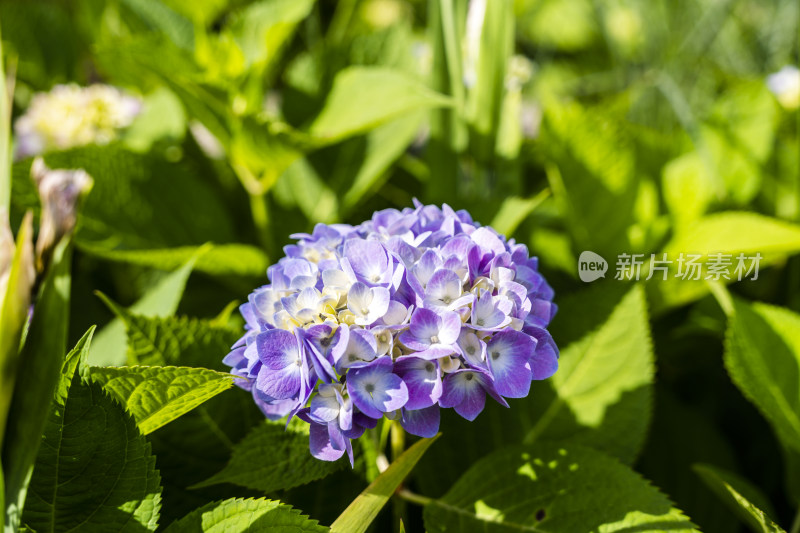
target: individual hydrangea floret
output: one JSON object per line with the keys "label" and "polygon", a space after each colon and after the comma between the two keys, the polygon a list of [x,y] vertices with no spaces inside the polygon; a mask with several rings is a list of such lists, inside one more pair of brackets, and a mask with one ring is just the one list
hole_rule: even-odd
{"label": "individual hydrangea floret", "polygon": [[431,438],[439,429],[440,408],[451,408],[467,420],[474,420],[484,408],[487,395],[508,408],[507,398],[527,397],[533,380],[548,379],[558,369],[558,349],[546,328],[556,311],[552,289],[538,271],[538,262],[525,247],[473,221],[468,212],[417,203],[415,208],[383,210],[359,226],[317,224],[312,234],[296,234],[297,244],[285,247],[286,256],[268,269],[270,284],[257,288],[240,308],[247,330],[224,360],[267,417],[273,419],[297,416],[310,424],[310,453],[322,460],[337,460],[346,453],[353,463],[352,441],[384,417],[397,421],[411,434]]}
{"label": "individual hydrangea floret", "polygon": [[22,158],[47,152],[91,144],[108,144],[117,138],[120,130],[129,127],[142,108],[141,100],[128,94],[113,86],[97,84],[86,87],[81,87],[75,84],[57,85],[48,92],[35,94],[26,112],[15,121],[16,157]]}

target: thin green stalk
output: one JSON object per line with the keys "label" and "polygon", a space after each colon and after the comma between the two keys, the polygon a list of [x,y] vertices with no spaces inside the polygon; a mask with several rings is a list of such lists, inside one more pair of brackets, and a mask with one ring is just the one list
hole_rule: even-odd
{"label": "thin green stalk", "polygon": [[794,519],[790,532],[791,533],[800,533],[800,507],[799,507]]}
{"label": "thin green stalk", "polygon": [[273,256],[273,245],[270,220],[266,194],[267,193],[263,192],[257,194],[249,193],[251,212],[254,224],[256,228],[259,240],[264,250],[268,256]]}
{"label": "thin green stalk", "polygon": [[[392,422],[391,427],[391,448],[392,462],[397,461],[405,449],[405,432],[398,420]],[[396,531],[399,531],[399,526],[405,517],[407,508],[405,499],[400,498],[393,498],[393,522]],[[399,490],[403,490],[401,483]]]}
{"label": "thin green stalk", "polygon": [[404,500],[421,506],[425,506],[433,502],[435,500],[432,498],[415,493],[405,488],[401,488],[395,493],[398,497]]}
{"label": "thin green stalk", "polygon": [[358,0],[340,0],[338,3],[329,27],[327,37],[329,42],[334,45],[342,42],[350,25]]}

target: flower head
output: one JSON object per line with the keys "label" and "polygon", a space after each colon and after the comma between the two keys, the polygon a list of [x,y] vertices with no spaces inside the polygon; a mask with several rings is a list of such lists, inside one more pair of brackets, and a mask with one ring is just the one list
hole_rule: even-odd
{"label": "flower head", "polygon": [[297,244],[286,246],[286,256],[267,270],[271,283],[255,290],[240,310],[247,323],[246,332],[224,360],[235,375],[245,378],[239,385],[252,392],[256,402],[270,419],[295,414],[311,425],[310,446],[313,456],[334,461],[346,453],[353,462],[351,441],[384,417],[399,421],[409,433],[429,438],[437,433],[441,408],[451,408],[471,421],[483,410],[487,395],[506,407],[506,399],[528,396],[532,381],[550,377],[558,367],[558,350],[546,328],[556,311],[552,290],[538,271],[538,259],[529,257],[527,248],[473,221],[468,212],[416,203],[415,209],[381,211],[359,226],[317,224],[311,234],[296,234]]}
{"label": "flower head", "polygon": [[119,131],[129,126],[141,110],[141,101],[111,86],[99,84],[83,87],[73,84],[56,86],[49,92],[34,95],[26,113],[17,119],[14,126],[17,141],[16,154],[19,158],[90,144],[106,144],[116,139]]}

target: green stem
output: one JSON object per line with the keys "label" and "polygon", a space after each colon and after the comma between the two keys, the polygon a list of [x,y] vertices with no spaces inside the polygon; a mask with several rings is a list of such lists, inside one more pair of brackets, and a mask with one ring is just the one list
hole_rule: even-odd
{"label": "green stem", "polygon": [[[392,462],[397,461],[404,451],[405,447],[405,433],[399,421],[398,419],[391,424],[391,437],[390,435],[391,446]],[[396,531],[399,531],[401,521],[405,518],[406,510],[406,501],[401,498],[393,498],[393,522]],[[401,483],[398,491],[404,490]]]}
{"label": "green stem", "polygon": [[401,488],[395,493],[398,497],[404,500],[421,506],[425,506],[433,502],[435,500],[432,498],[415,493],[405,488]]}
{"label": "green stem", "polygon": [[798,510],[795,516],[792,527],[791,528],[790,533],[800,533],[800,508],[798,508]]}
{"label": "green stem", "polygon": [[258,194],[249,193],[251,213],[260,243],[268,256],[273,256],[273,245],[270,224],[270,219],[268,210],[266,193],[256,193]]}

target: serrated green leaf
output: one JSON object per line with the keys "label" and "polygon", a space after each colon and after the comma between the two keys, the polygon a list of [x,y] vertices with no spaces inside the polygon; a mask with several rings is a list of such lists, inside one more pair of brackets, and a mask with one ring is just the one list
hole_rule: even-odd
{"label": "serrated green leaf", "polygon": [[742,253],[749,257],[759,253],[763,256],[759,263],[759,269],[780,261],[800,251],[800,226],[754,213],[744,212],[724,212],[704,217],[683,228],[672,239],[663,249],[674,262],[671,266],[668,279],[664,282],[658,274],[648,283],[648,295],[657,311],[691,302],[707,294],[709,290],[707,283],[703,280],[676,279],[677,259],[681,253],[687,254],[694,253],[700,254],[723,253],[732,254],[732,266],[729,271],[731,280],[719,279],[725,283],[736,280],[735,270],[737,254]]}
{"label": "serrated green leaf", "polygon": [[107,300],[107,302],[124,323],[128,340],[128,362],[133,365],[186,365],[218,368],[223,357],[230,351],[230,347],[240,337],[240,333],[223,326],[214,325],[209,321],[186,317],[148,317],[132,313]]}
{"label": "serrated green leaf", "polygon": [[[256,247],[242,244],[221,244],[217,245],[208,245],[206,251],[199,255],[194,269],[212,275],[250,277],[263,276],[268,265],[268,259],[265,253]],[[176,270],[198,253],[199,247],[192,246],[157,249],[110,249],[93,243],[83,242],[77,246],[83,251],[96,257],[116,262],[121,262],[144,266],[166,271]]]}
{"label": "serrated green leaf", "polygon": [[318,460],[311,455],[308,446],[309,433],[308,425],[304,423],[290,423],[287,428],[283,422],[266,421],[256,427],[241,441],[234,447],[231,459],[224,469],[207,480],[194,485],[199,488],[219,483],[231,483],[267,493],[283,489],[289,489],[324,477],[343,467],[344,461],[328,462]]}
{"label": "serrated green leaf", "polygon": [[177,367],[138,367],[95,367],[90,370],[92,379],[102,385],[105,391],[112,395],[135,419],[140,431],[146,435],[167,424],[232,386],[233,380],[231,375],[203,368]]}
{"label": "serrated green leaf", "polygon": [[751,530],[757,533],[785,533],[784,529],[775,524],[770,517],[755,504],[756,498],[763,499],[763,495],[746,481],[734,474],[713,466],[704,464],[698,464],[692,467],[708,487],[712,489]]}
{"label": "serrated green leaf", "polygon": [[638,184],[635,166],[633,138],[610,112],[581,107],[577,104],[559,105],[555,103],[546,107],[541,136],[542,144],[551,163],[547,169],[548,178],[557,204],[566,221],[577,250],[591,250],[602,255],[608,255],[632,251],[628,230],[635,221],[635,207],[638,191]]}
{"label": "serrated green leaf", "polygon": [[[560,354],[559,369],[549,381],[556,393],[543,412],[537,407],[536,414],[542,413],[526,436],[524,442],[531,443],[538,439],[552,439],[589,446],[609,453],[628,463],[632,462],[644,442],[651,412],[654,360],[645,299],[642,288],[636,285],[619,301],[599,328],[566,347]],[[565,317],[574,316],[569,307],[561,310]]]}
{"label": "serrated green leaf", "polygon": [[310,133],[314,136],[329,142],[363,132],[414,111],[450,105],[450,99],[431,90],[414,78],[395,70],[379,67],[349,67],[338,74],[322,110],[310,127]]}
{"label": "serrated green leaf", "polygon": [[[446,411],[442,415],[442,443],[425,454],[415,478],[426,495],[440,496],[461,476],[464,464],[474,463],[490,452],[509,445],[542,440],[549,440],[592,447],[616,457],[625,463],[633,463],[644,443],[651,416],[652,404],[653,356],[645,303],[640,288],[630,288],[620,283],[601,283],[559,299],[559,311],[549,328],[556,343],[562,347],[559,363],[560,368],[552,378],[532,383],[530,395],[523,399],[510,399],[508,409],[489,399],[483,413],[472,423]],[[451,451],[454,447],[459,449],[459,461],[453,461]]]}
{"label": "serrated green leaf", "polygon": [[323,533],[329,529],[299,513],[300,511],[277,501],[262,499],[231,499],[223,501],[211,503],[202,507],[170,525],[164,533],[194,533],[200,531],[207,533],[243,533],[247,532],[280,533]]}
{"label": "serrated green leaf", "polygon": [[[180,268],[162,279],[140,299],[130,307],[129,312],[151,316],[171,316],[177,308],[187,282],[198,256],[197,253]],[[125,325],[122,319],[117,317],[104,327],[96,336],[90,356],[89,363],[96,366],[118,365],[124,363],[126,350],[126,338]]]}
{"label": "serrated green leaf", "polygon": [[431,439],[421,439],[405,451],[358,496],[336,520],[331,526],[331,532],[336,533],[364,533],[382,508],[404,480],[411,472],[430,446],[438,439],[439,435]]}
{"label": "serrated green leaf", "polygon": [[2,453],[4,469],[6,527],[14,529],[18,524],[25,500],[31,472],[41,441],[42,431],[47,419],[54,392],[59,382],[59,371],[66,348],[70,303],[72,246],[69,238],[64,238],[57,244],[52,256],[50,268],[42,285],[24,345],[21,350],[15,386],[6,426],[6,431]]}
{"label": "serrated green leaf", "polygon": [[796,453],[800,451],[800,393],[798,387],[798,376],[800,369],[800,315],[786,309],[759,303],[750,304],[735,299],[726,334],[724,363],[733,381],[746,397],[753,402],[770,423],[782,443]]}
{"label": "serrated green leaf", "polygon": [[580,447],[562,447],[552,443],[539,443],[534,446],[514,447],[497,451],[471,467],[443,498],[435,500],[425,507],[424,515],[426,530],[432,533],[447,531],[482,531],[496,532],[527,531],[539,533],[584,533],[588,531],[695,532],[694,526],[681,512],[674,508],[668,498],[629,468],[594,450]]}
{"label": "serrated green leaf", "polygon": [[96,383],[84,381],[76,370],[65,397],[58,397],[52,406],[42,438],[42,445],[37,456],[23,517],[25,524],[39,532],[73,531],[77,530],[156,531],[160,506],[160,477],[155,467],[155,458],[150,452],[150,445],[137,429],[134,420]]}
{"label": "serrated green leaf", "polygon": [[[141,154],[130,151],[118,143],[102,146],[87,146],[45,155],[45,160],[50,168],[83,168],[93,177],[93,189],[82,204],[75,237],[77,242],[102,243],[111,248],[145,249],[192,245],[200,245],[206,242],[229,242],[235,239],[235,233],[230,215],[215,188],[196,176],[193,168],[184,162],[172,162],[156,151]],[[31,158],[15,164],[13,168],[13,201],[17,203],[17,209],[36,207],[38,203],[30,176]]]}

